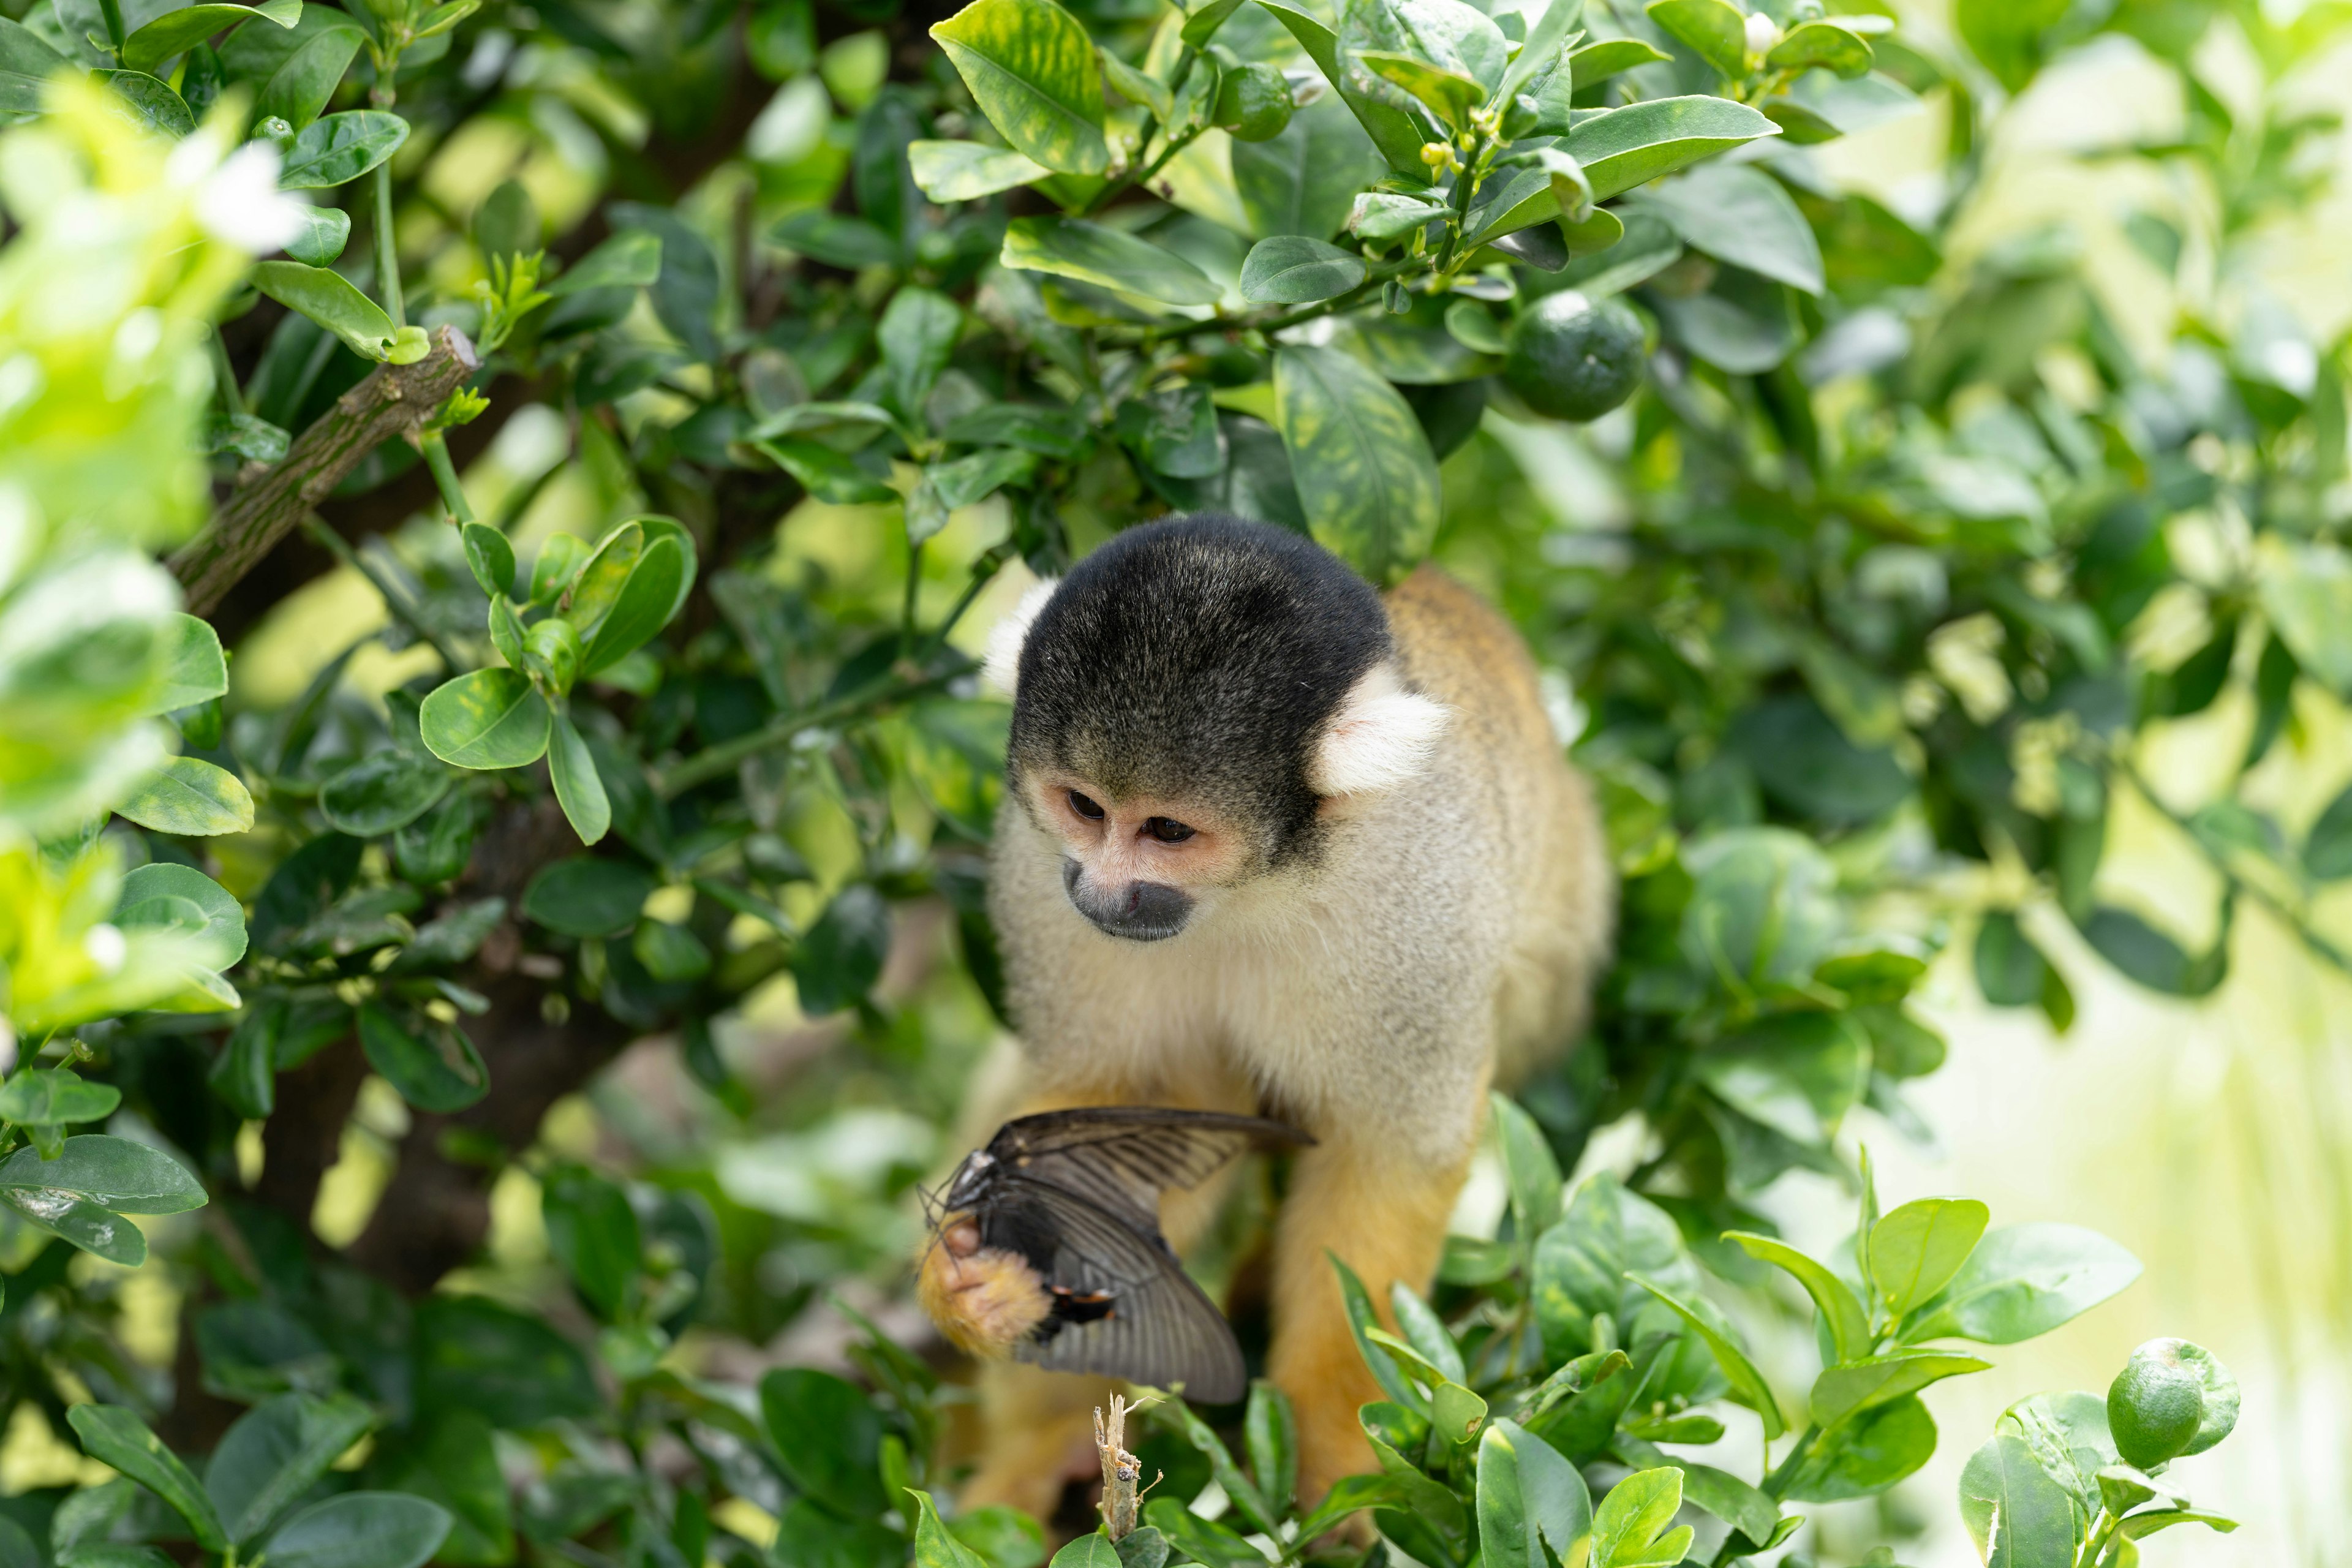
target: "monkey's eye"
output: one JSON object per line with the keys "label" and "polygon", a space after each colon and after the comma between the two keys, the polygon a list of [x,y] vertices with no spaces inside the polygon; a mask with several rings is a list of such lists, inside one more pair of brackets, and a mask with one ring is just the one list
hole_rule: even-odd
{"label": "monkey's eye", "polygon": [[1072,789],[1067,795],[1068,802],[1072,809],[1082,817],[1093,821],[1102,821],[1106,815],[1103,806],[1084,794]]}
{"label": "monkey's eye", "polygon": [[1155,816],[1148,819],[1144,826],[1147,833],[1159,841],[1171,844],[1182,842],[1194,836],[1196,830],[1186,825],[1166,816]]}

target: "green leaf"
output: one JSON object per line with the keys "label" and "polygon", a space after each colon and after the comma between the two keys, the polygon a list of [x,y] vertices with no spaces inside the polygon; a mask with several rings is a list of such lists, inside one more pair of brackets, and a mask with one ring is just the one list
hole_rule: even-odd
{"label": "green leaf", "polygon": [[1205,0],[1192,9],[1178,35],[1182,43],[1197,47],[1207,43],[1227,18],[1239,8],[1241,0]]}
{"label": "green leaf", "polygon": [[1172,1498],[1160,1498],[1146,1504],[1144,1512],[1151,1526],[1166,1536],[1170,1545],[1191,1560],[1215,1568],[1255,1568],[1266,1561],[1263,1553],[1222,1522],[1202,1520]]}
{"label": "green leaf", "polygon": [[0,1190],[0,1198],[32,1225],[96,1256],[130,1268],[144,1264],[148,1255],[143,1235],[133,1222],[94,1204],[36,1192]]}
{"label": "green leaf", "polygon": [[[308,35],[272,68],[255,97],[254,118],[281,117],[299,133],[312,125],[327,105],[366,38],[360,27],[328,6],[306,7],[306,25],[297,30]],[[231,45],[251,42],[250,36],[240,36]],[[328,25],[315,29],[310,25],[322,21]]]}
{"label": "green leaf", "polygon": [[1433,111],[1446,124],[1459,131],[1465,124],[1470,112],[1486,97],[1486,88],[1474,76],[1436,66],[1409,54],[1381,50],[1361,49],[1351,52],[1349,58],[1386,83],[1391,84]]}
{"label": "green leaf", "polygon": [[580,664],[583,678],[607,669],[650,639],[667,623],[677,606],[683,586],[690,581],[691,561],[680,531],[668,531],[651,539],[632,564],[611,607],[593,629],[581,627],[587,639]]}
{"label": "green leaf", "polygon": [[1573,127],[1562,146],[1582,167],[1598,202],[1716,154],[1763,136],[1779,134],[1779,128],[1754,109],[1721,98],[1686,96],[1648,100],[1598,113]]}
{"label": "green leaf", "polygon": [[1575,30],[1584,16],[1581,0],[1557,0],[1545,10],[1496,85],[1494,101],[1505,105],[1539,73],[1554,67],[1571,30]]}
{"label": "green leaf", "polygon": [[1645,1198],[1626,1189],[1614,1176],[1602,1172],[1580,1184],[1563,1219],[1541,1234],[1536,1244],[1530,1288],[1548,1356],[1559,1362],[1591,1350],[1594,1318],[1605,1312],[1622,1323],[1629,1321],[1643,1298],[1627,1286],[1627,1275],[1633,1270],[1695,1291],[1698,1280],[1673,1219]]}
{"label": "green leaf", "polygon": [[1178,1400],[1163,1407],[1169,1418],[1176,1423],[1193,1447],[1207,1460],[1213,1479],[1223,1487],[1239,1512],[1255,1529],[1271,1534],[1278,1531],[1279,1514],[1250,1477],[1234,1460],[1220,1437],[1188,1405]]}
{"label": "green leaf", "polygon": [[929,1493],[908,1488],[907,1494],[914,1500],[917,1511],[913,1556],[919,1568],[991,1568],[989,1562],[956,1538],[941,1521]]}
{"label": "green leaf", "polygon": [[1668,1529],[1682,1502],[1682,1471],[1673,1467],[1633,1472],[1612,1487],[1593,1513],[1591,1568],[1662,1568],[1684,1561],[1696,1532],[1691,1526]]}
{"label": "green leaf", "polygon": [[975,201],[1046,177],[1053,172],[1018,152],[973,142],[918,140],[907,145],[908,158],[916,185],[934,203]]}
{"label": "green leaf", "polygon": [[1865,1311],[1852,1289],[1823,1265],[1778,1239],[1747,1232],[1728,1231],[1721,1238],[1737,1244],[1751,1257],[1780,1268],[1796,1279],[1814,1303],[1822,1321],[1828,1325],[1837,1361],[1844,1363],[1868,1355],[1872,1340]]}
{"label": "green leaf", "polygon": [[444,683],[425,699],[419,717],[423,740],[435,755],[456,766],[479,770],[524,766],[537,760],[547,749],[553,714],[545,701],[519,670],[506,668],[477,670]]}
{"label": "green leaf", "polygon": [[1514,1100],[1496,1091],[1489,1095],[1490,1114],[1496,1126],[1503,1158],[1515,1230],[1531,1250],[1537,1238],[1560,1220],[1563,1212],[1564,1181],[1552,1148],[1532,1116]]}
{"label": "green leaf", "polygon": [[357,1026],[364,1054],[372,1067],[398,1090],[404,1100],[424,1111],[452,1113],[478,1102],[489,1088],[488,1070],[468,1037],[455,1025],[427,1020],[423,1038],[379,1005],[370,1002],[360,1008]]}
{"label": "green leaf", "polygon": [[793,952],[791,963],[803,1012],[810,1017],[824,1016],[860,1001],[878,978],[888,947],[891,924],[887,904],[870,885],[860,882],[842,888]]}
{"label": "green leaf", "polygon": [[1277,426],[1289,457],[1312,536],[1376,584],[1396,581],[1429,552],[1440,517],[1441,499],[1435,459],[1417,418],[1391,385],[1357,360],[1336,349],[1285,345],[1276,350],[1274,375]]}
{"label": "green leaf", "polygon": [[843,1517],[865,1517],[881,1511],[886,1496],[876,1465],[881,1431],[879,1417],[862,1391],[841,1378],[814,1369],[793,1367],[769,1372],[759,1386],[762,1417],[793,1487]]}
{"label": "green leaf", "polygon": [[541,1205],[550,1250],[598,1315],[609,1321],[619,1314],[628,1299],[630,1287],[643,1266],[643,1236],[635,1213],[623,1189],[581,1166],[566,1164],[549,1173],[541,1186]]}
{"label": "green leaf", "polygon": [[1630,37],[1599,39],[1580,45],[1570,52],[1569,62],[1574,87],[1581,88],[1596,84],[1608,78],[1647,64],[1669,60],[1673,58],[1646,41]]}
{"label": "green leaf", "polygon": [[303,9],[301,0],[264,0],[261,5],[199,4],[166,12],[135,29],[124,41],[121,64],[133,70],[152,72],[167,60],[218,33],[257,17],[285,28],[292,28],[299,20]]}
{"label": "green leaf", "polygon": [[246,832],[255,825],[255,805],[243,782],[225,769],[195,758],[176,756],[115,808],[120,816],[153,831],[182,836],[215,836]]}
{"label": "green leaf", "polygon": [[497,530],[478,522],[467,524],[462,531],[463,546],[471,574],[487,596],[498,601],[513,594],[516,584],[517,562],[509,541]]}
{"label": "green leaf", "polygon": [[593,289],[644,287],[655,283],[661,274],[663,248],[660,234],[650,229],[634,228],[619,231],[541,288],[552,298],[559,299]]}
{"label": "green leaf", "polygon": [[1790,1501],[1830,1502],[1875,1495],[1920,1469],[1934,1454],[1938,1436],[1932,1418],[1920,1400],[1914,1395],[1874,1407],[1822,1436],[1790,1479],[1782,1496]]}
{"label": "green leaf", "polygon": [[964,323],[962,312],[950,299],[929,289],[907,285],[895,292],[877,329],[877,342],[891,397],[901,416],[920,420],[924,401],[945,367]]}
{"label": "green leaf", "polygon": [[595,1416],[607,1408],[584,1354],[548,1323],[481,1297],[432,1297],[416,1307],[413,1342],[419,1407],[429,1412],[469,1411],[504,1429],[525,1429],[558,1420]]}
{"label": "green leaf", "polygon": [[28,115],[43,112],[48,79],[70,66],[70,62],[34,33],[14,19],[0,18],[0,113]]}
{"label": "green leaf", "polygon": [[104,83],[128,106],[134,120],[144,127],[177,140],[194,132],[195,118],[184,101],[168,85],[150,74],[131,70],[102,69],[90,72],[92,78]]}
{"label": "green leaf", "polygon": [[1973,948],[1974,966],[1979,986],[1988,1003],[2000,1006],[2035,1005],[2039,1001],[2052,968],[2046,958],[2023,931],[2014,911],[1996,909],[1983,915]]}
{"label": "green leaf", "polygon": [[2049,1331],[2121,1290],[2138,1278],[2142,1266],[2129,1252],[2095,1231],[2047,1222],[2001,1227],[1987,1234],[1942,1291],[1920,1307],[1900,1336],[1906,1344],[1951,1336],[1993,1344],[2013,1343]]}
{"label": "green leaf", "polygon": [[1990,1209],[1978,1200],[1933,1198],[1906,1203],[1880,1219],[1872,1230],[1869,1247],[1875,1287],[1892,1316],[1898,1320],[1944,1289],[1962,1266],[1985,1232]]}
{"label": "green leaf", "polygon": [[1587,1487],[1578,1470],[1547,1443],[1510,1421],[1498,1417],[1489,1422],[1480,1438],[1475,1479],[1479,1542],[1486,1568],[1546,1568],[1547,1558],[1540,1542],[1548,1542],[1561,1563],[1578,1562],[1578,1544],[1593,1535],[1593,1512]]}
{"label": "green leaf", "polygon": [[1360,257],[1322,241],[1297,235],[1279,235],[1260,241],[1250,249],[1240,274],[1243,297],[1255,303],[1298,304],[1315,302],[1342,295],[1364,282],[1368,270]]}
{"label": "green leaf", "polygon": [[194,616],[174,612],[163,618],[158,637],[165,667],[164,685],[147,710],[157,714],[200,703],[226,694],[227,688],[226,660],[218,637],[209,624]]}
{"label": "green leaf", "polygon": [[1943,1378],[1990,1369],[1990,1363],[1972,1356],[1947,1352],[1900,1351],[1825,1369],[1814,1382],[1810,1406],[1812,1422],[1826,1430],[1863,1412],[1910,1395]]}
{"label": "green leaf", "polygon": [[549,929],[582,939],[616,935],[636,923],[643,903],[657,884],[650,873],[632,862],[576,857],[546,867],[535,875],[523,895],[520,912]]}
{"label": "green leaf", "polygon": [[1051,0],[975,0],[953,16],[929,28],[963,79],[982,110],[1014,150],[1050,170],[1071,174],[1100,174],[1108,167],[1108,150],[1103,135],[1104,100],[1095,47],[1081,22]]}
{"label": "green leaf", "polygon": [[1339,1281],[1343,1305],[1361,1357],[1380,1387],[1398,1405],[1425,1418],[1429,1403],[1418,1387],[1400,1371],[1391,1356],[1379,1351],[1370,1336],[1378,1330],[1378,1320],[1369,1295],[1358,1276],[1336,1253],[1326,1252]]}
{"label": "green leaf", "polygon": [[447,772],[389,748],[368,754],[335,774],[320,789],[320,806],[330,824],[341,831],[363,838],[392,833],[425,813],[446,795],[453,782]]}
{"label": "green leaf", "polygon": [[257,291],[294,310],[332,332],[355,353],[371,361],[388,362],[398,350],[398,331],[382,308],[337,272],[292,261],[265,261],[255,267],[250,279]]}
{"label": "green leaf", "polygon": [[1642,1274],[1628,1272],[1627,1278],[1675,1310],[1700,1336],[1730,1382],[1733,1399],[1757,1411],[1761,1419],[1767,1441],[1775,1440],[1786,1431],[1786,1423],[1764,1378],[1724,1327],[1712,1320],[1712,1312],[1705,1314]]}
{"label": "green leaf", "polygon": [[54,1126],[103,1121],[121,1104],[121,1090],[110,1085],[89,1082],[68,1071],[28,1068],[17,1073],[0,1088],[0,1120],[21,1126]]}
{"label": "green leaf", "polygon": [[186,1520],[200,1547],[212,1552],[225,1552],[230,1543],[214,1505],[189,1468],[131,1410],[119,1406],[87,1404],[70,1407],[66,1415],[87,1453],[154,1492]]}
{"label": "green leaf", "polygon": [[1667,33],[1685,43],[1724,77],[1737,81],[1747,77],[1745,18],[1739,10],[1723,0],[1654,0],[1646,7],[1648,17]]}
{"label": "green leaf", "polygon": [[1859,78],[1869,72],[1875,58],[1870,45],[1852,29],[1824,21],[1806,22],[1791,29],[1765,57],[1766,68],[1778,71],[1801,71],[1813,68],[1827,68],[1842,78]]}
{"label": "green leaf", "polygon": [[[1095,223],[1049,216],[1015,218],[1007,227],[1000,259],[1007,267],[1066,277],[1126,293],[1178,305],[1210,305],[1223,298],[1223,290],[1188,261],[1148,241]],[[1014,3],[1011,0],[980,0],[981,4]]]}
{"label": "green leaf", "polygon": [[1745,1032],[1702,1055],[1694,1066],[1695,1076],[1719,1098],[1743,1114],[1800,1144],[1824,1144],[1850,1109],[1860,1102],[1868,1082],[1869,1045],[1858,1027],[1843,1014],[1803,1013],[1769,1016]]}
{"label": "green leaf", "polygon": [[2020,91],[2032,78],[2042,58],[2042,36],[2065,17],[2069,8],[2067,0],[1956,0],[1952,19],[1963,41],[2011,93]]}
{"label": "green leaf", "polygon": [[824,501],[842,505],[890,503],[900,500],[898,492],[834,448],[816,441],[782,437],[755,441],[752,446],[792,476],[811,496]]}
{"label": "green leaf", "polygon": [[1342,66],[1337,35],[1318,16],[1285,0],[1261,0],[1262,5],[1280,21],[1333,86],[1381,155],[1391,168],[1414,178],[1425,178],[1427,172],[1418,154],[1426,138],[1409,114],[1395,106],[1351,88]]}
{"label": "green leaf", "polygon": [[2192,958],[2178,942],[2133,911],[2108,906],[2097,907],[2077,924],[2086,942],[2116,970],[2143,986],[2166,994],[2192,997],[2209,994],[2226,975],[2228,921],[2232,906],[2225,900],[2223,925],[2211,950]]}
{"label": "green leaf", "polygon": [[280,173],[279,184],[283,189],[324,189],[341,185],[367,174],[395,153],[406,140],[410,130],[405,120],[390,111],[371,110],[330,114],[318,119],[299,132]]}
{"label": "green leaf", "polygon": [[44,1162],[34,1149],[19,1149],[0,1165],[0,1190],[39,1197],[56,1196],[91,1203],[119,1213],[140,1215],[176,1214],[203,1206],[208,1199],[202,1185],[181,1163],[158,1149],[122,1138],[91,1134],[66,1139],[60,1156]]}
{"label": "green leaf", "polygon": [[[349,214],[341,208],[303,206],[299,213],[300,231],[284,246],[289,255],[299,262],[315,267],[326,268],[341,256],[348,242],[351,222]],[[275,456],[267,459],[273,461],[283,456],[282,445]]]}
{"label": "green leaf", "polygon": [[1244,1417],[1244,1434],[1252,1474],[1259,1493],[1278,1515],[1289,1512],[1296,1489],[1298,1443],[1296,1422],[1289,1398],[1273,1383],[1261,1379],[1253,1382]]}
{"label": "green leaf", "polygon": [[2140,1514],[2121,1521],[2121,1532],[2126,1539],[2136,1541],[2175,1525],[2189,1523],[2202,1524],[2219,1533],[2231,1533],[2238,1528],[2238,1522],[2221,1516],[2185,1509],[2172,1509]]}
{"label": "green leaf", "polygon": [[449,1511],[426,1499],[401,1493],[357,1490],[329,1499],[297,1513],[268,1543],[266,1550],[271,1568],[420,1568],[434,1556],[448,1535],[453,1522]]}
{"label": "green leaf", "polygon": [[1172,119],[1175,107],[1174,96],[1168,85],[1158,77],[1127,63],[1107,49],[1099,50],[1100,66],[1112,89],[1131,102],[1147,107],[1163,124]]}
{"label": "green leaf", "polygon": [[1098,1531],[1074,1538],[1056,1552],[1051,1561],[1051,1568],[1123,1568],[1120,1554],[1107,1536]]}
{"label": "green leaf", "polygon": [[567,714],[557,713],[554,717],[552,737],[548,754],[552,783],[561,807],[583,844],[592,846],[601,840],[610,827],[612,814],[608,796],[587,744]]}
{"label": "green leaf", "polygon": [[646,548],[646,530],[634,519],[618,523],[603,536],[560,597],[557,607],[576,630],[583,643],[593,637],[619,602],[624,588]]}
{"label": "green leaf", "polygon": [[153,862],[125,874],[112,920],[125,931],[169,926],[205,943],[205,961],[214,969],[226,971],[243,957],[248,942],[243,910],[236,899],[208,877],[192,868],[170,862]]}
{"label": "green leaf", "polygon": [[1823,260],[1818,241],[1792,197],[1778,181],[1752,164],[1707,163],[1642,194],[1642,203],[1665,216],[1687,246],[1721,260],[1819,296],[1825,288]]}
{"label": "green leaf", "polygon": [[1251,235],[1262,237],[1294,234],[1321,240],[1336,233],[1346,221],[1358,191],[1381,176],[1385,165],[1344,102],[1333,94],[1297,110],[1283,132],[1265,142],[1233,142],[1230,151],[1234,184]]}
{"label": "green leaf", "polygon": [[1975,1452],[1963,1469],[1959,1486],[1960,1515],[1987,1568],[2073,1568],[2075,1547],[2074,1507],[2068,1492],[2038,1466],[2023,1439],[1998,1435]]}
{"label": "green leaf", "polygon": [[327,1471],[331,1465],[376,1426],[377,1415],[367,1405],[346,1394],[321,1400],[302,1393],[288,1393],[264,1402],[236,1420],[221,1438],[207,1466],[205,1487],[231,1542],[245,1547],[276,1524]]}

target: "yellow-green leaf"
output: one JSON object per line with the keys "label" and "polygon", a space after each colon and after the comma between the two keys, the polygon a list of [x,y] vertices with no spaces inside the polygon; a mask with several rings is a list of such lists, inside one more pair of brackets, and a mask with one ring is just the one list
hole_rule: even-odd
{"label": "yellow-green leaf", "polygon": [[1363,363],[1329,347],[1283,346],[1276,353],[1274,376],[1278,427],[1289,454],[1302,505],[1313,536],[1377,584],[1394,581],[1426,555],[1433,541],[1440,512],[1440,484],[1435,459],[1417,417],[1393,387]]}
{"label": "yellow-green leaf", "polygon": [[1108,167],[1108,148],[1103,135],[1104,100],[1095,47],[1081,22],[1052,0],[977,0],[929,30],[957,68],[984,114],[1017,152],[1051,170],[1076,174],[1100,174]]}
{"label": "yellow-green leaf", "polygon": [[152,830],[181,836],[216,836],[248,831],[256,821],[254,801],[243,783],[233,773],[196,758],[173,758],[117,810],[124,817]]}

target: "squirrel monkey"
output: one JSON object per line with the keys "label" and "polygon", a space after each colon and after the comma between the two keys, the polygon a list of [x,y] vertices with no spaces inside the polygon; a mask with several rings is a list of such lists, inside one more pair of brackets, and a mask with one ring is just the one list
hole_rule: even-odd
{"label": "squirrel monkey", "polygon": [[[1084,1105],[1156,1105],[1276,1116],[1307,1131],[1276,1226],[1269,1373],[1297,1409],[1303,1500],[1372,1464],[1356,1412],[1379,1394],[1354,1345],[1328,1253],[1353,1267],[1384,1315],[1392,1282],[1426,1291],[1484,1116],[1486,1089],[1573,1040],[1612,924],[1613,880],[1592,807],[1549,722],[1530,661],[1512,628],[1472,593],[1427,566],[1382,596],[1313,542],[1270,527],[1203,513],[1129,529],[1027,596],[991,640],[987,679],[1013,696],[1005,801],[995,829],[990,897],[1026,1060],[1022,1114]],[[1006,1363],[987,1373],[988,1440],[967,1498],[1051,1515],[1066,1477],[1087,1473],[1099,1382]],[[922,1258],[920,1293],[960,1343],[988,1345],[1040,1309],[961,1231]],[[1163,1198],[1162,1229],[1180,1253],[1212,1217],[1218,1183]]]}

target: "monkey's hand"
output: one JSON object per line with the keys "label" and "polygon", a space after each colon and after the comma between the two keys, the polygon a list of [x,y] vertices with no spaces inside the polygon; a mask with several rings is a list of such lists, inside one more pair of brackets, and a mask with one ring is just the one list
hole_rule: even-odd
{"label": "monkey's hand", "polygon": [[952,1215],[938,1233],[919,1263],[916,1291],[921,1306],[949,1341],[970,1354],[1003,1360],[1050,1314],[1052,1302],[1040,1277],[1023,1257],[1009,1250],[982,1247],[979,1227],[966,1215]]}

